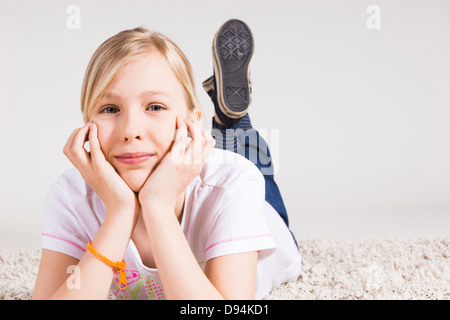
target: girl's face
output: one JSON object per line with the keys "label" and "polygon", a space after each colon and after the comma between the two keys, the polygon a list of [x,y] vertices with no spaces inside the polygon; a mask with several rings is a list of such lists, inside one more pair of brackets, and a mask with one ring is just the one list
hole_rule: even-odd
{"label": "girl's face", "polygon": [[90,120],[96,123],[98,127],[98,136],[101,147],[106,159],[115,169],[133,191],[138,192],[147,179],[171,148],[176,128],[176,117],[180,116],[186,118],[193,117],[188,108],[183,87],[176,77],[171,68],[159,53],[155,51],[141,55],[131,61],[121,69],[107,92],[97,105]]}

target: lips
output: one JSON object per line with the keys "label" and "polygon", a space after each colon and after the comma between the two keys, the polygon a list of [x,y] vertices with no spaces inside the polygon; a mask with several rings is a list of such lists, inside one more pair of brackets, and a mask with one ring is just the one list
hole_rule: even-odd
{"label": "lips", "polygon": [[120,162],[126,164],[138,164],[144,162],[148,160],[152,157],[154,156],[154,154],[148,153],[137,152],[135,153],[125,153],[114,157]]}

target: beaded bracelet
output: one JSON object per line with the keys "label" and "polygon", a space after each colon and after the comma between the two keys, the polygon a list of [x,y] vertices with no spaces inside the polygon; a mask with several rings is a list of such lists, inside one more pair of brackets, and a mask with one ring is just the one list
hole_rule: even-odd
{"label": "beaded bracelet", "polygon": [[117,262],[115,262],[109,259],[103,255],[92,246],[92,242],[88,242],[90,243],[87,243],[87,249],[94,255],[99,259],[108,265],[111,266],[116,269],[119,273],[119,286],[118,284],[119,289],[123,291],[127,288],[126,269],[126,263],[124,260]]}

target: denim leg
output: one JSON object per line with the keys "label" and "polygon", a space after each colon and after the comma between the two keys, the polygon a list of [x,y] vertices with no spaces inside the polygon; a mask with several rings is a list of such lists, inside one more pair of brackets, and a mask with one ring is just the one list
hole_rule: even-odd
{"label": "denim leg", "polygon": [[259,132],[252,127],[248,114],[237,124],[229,129],[215,122],[214,117],[212,120],[213,129],[218,129],[221,133],[222,137],[217,137],[217,135],[213,135],[216,140],[216,148],[232,151],[245,157],[257,166],[265,178],[265,199],[279,214],[288,227],[289,226],[288,215],[279,189],[274,179],[273,168],[269,148],[265,140],[260,136]]}

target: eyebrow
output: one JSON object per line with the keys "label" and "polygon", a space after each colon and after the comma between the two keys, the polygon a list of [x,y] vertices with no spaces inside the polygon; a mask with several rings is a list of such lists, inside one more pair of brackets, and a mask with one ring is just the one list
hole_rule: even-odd
{"label": "eyebrow", "polygon": [[[161,96],[170,97],[170,95],[168,92],[157,90],[148,90],[141,93],[140,97],[157,96]],[[120,95],[118,95],[112,92],[109,92],[104,95],[105,98],[110,99],[116,98],[120,98]]]}

